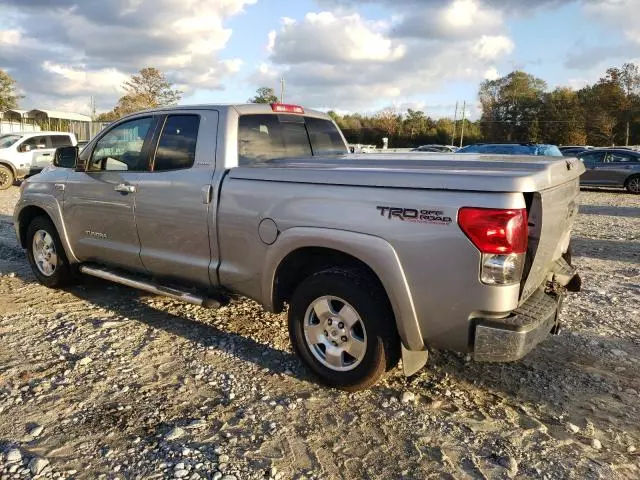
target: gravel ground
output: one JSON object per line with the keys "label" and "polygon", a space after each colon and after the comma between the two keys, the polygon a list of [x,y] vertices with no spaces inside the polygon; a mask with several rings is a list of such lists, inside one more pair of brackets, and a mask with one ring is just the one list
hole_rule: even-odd
{"label": "gravel ground", "polygon": [[581,270],[584,290],[567,298],[563,316],[565,328],[517,364],[478,364],[459,354],[433,351],[427,368],[409,380],[397,370],[370,391],[352,394],[317,387],[289,349],[284,316],[267,314],[251,301],[240,301],[219,310],[207,310],[92,279],[65,291],[52,291],[36,283],[12,230],[11,214],[19,189],[0,192],[0,478],[171,478],[202,479],[473,478],[640,478],[640,337],[640,198],[619,191],[583,191],[581,211],[575,230],[574,262]]}

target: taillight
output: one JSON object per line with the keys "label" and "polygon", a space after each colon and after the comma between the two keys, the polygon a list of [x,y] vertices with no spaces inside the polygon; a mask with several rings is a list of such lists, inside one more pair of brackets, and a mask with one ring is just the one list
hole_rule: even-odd
{"label": "taillight", "polygon": [[272,111],[276,112],[287,113],[291,113],[304,114],[304,109],[300,106],[296,105],[286,104],[272,103],[271,105]]}
{"label": "taillight", "polygon": [[474,245],[482,254],[481,281],[486,284],[495,285],[507,285],[519,283],[521,279],[527,247],[528,230],[526,209],[492,209],[466,207],[459,209],[458,218],[458,225]]}
{"label": "taillight", "polygon": [[489,209],[465,207],[459,210],[458,219],[458,224],[476,247],[483,253],[501,254],[518,253],[525,253],[527,246],[527,213],[525,209]]}

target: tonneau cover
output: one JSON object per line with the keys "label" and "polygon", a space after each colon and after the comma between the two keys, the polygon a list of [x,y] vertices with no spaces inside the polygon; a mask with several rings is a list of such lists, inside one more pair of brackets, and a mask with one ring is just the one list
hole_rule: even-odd
{"label": "tonneau cover", "polygon": [[509,192],[538,192],[574,180],[584,172],[584,165],[577,158],[462,154],[397,153],[393,154],[355,154],[336,157],[316,157],[276,160],[254,166],[232,168],[229,174],[230,178],[303,183],[425,189]]}

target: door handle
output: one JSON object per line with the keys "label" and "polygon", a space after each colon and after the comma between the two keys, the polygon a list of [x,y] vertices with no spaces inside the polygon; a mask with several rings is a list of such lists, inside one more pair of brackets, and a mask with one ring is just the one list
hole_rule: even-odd
{"label": "door handle", "polygon": [[134,185],[124,184],[118,184],[118,185],[114,187],[114,191],[120,192],[123,193],[133,193],[136,191],[136,187]]}
{"label": "door handle", "polygon": [[44,156],[49,156],[52,154],[48,153],[44,153],[40,155]]}

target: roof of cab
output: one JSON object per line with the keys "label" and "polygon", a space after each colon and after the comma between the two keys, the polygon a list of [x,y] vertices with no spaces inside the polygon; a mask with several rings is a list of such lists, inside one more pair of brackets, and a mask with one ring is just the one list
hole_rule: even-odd
{"label": "roof of cab", "polygon": [[[221,104],[209,104],[181,105],[169,106],[135,112],[134,116],[141,113],[189,110],[209,110],[213,109],[217,110],[234,108],[239,115],[252,114],[273,114],[278,113],[282,114],[282,112],[274,112],[270,104],[251,103],[245,104],[223,103]],[[303,107],[305,116],[309,116],[330,119],[330,116],[324,112]],[[293,115],[301,115],[296,113],[286,113]]]}

